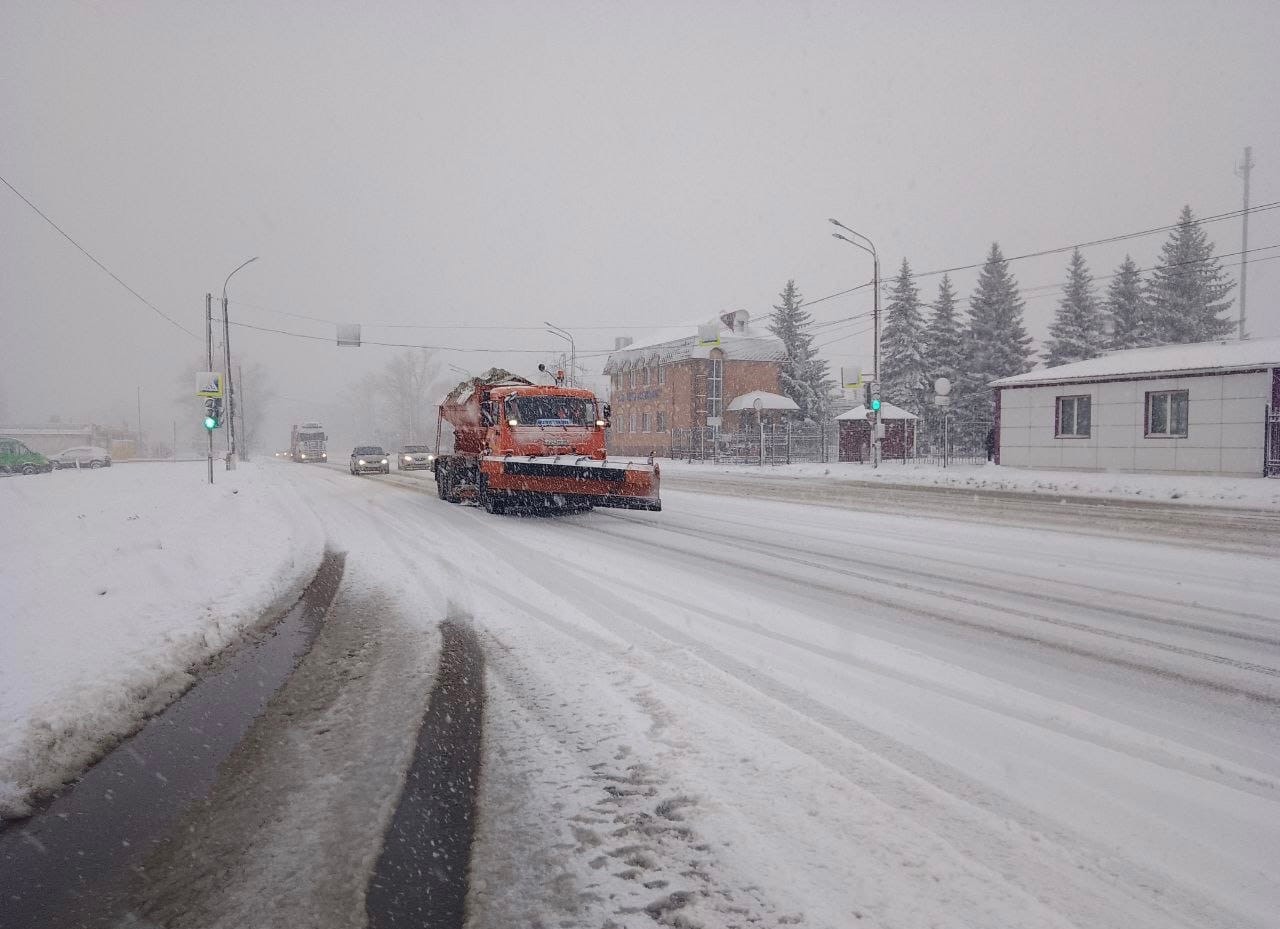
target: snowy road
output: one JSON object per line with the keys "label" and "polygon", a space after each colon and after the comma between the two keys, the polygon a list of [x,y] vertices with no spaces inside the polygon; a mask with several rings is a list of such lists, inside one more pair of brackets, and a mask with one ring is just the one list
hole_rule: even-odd
{"label": "snowy road", "polygon": [[[352,927],[377,924],[378,862],[414,753],[414,734],[438,675],[441,621],[474,627],[483,653],[487,699],[467,926],[728,927],[1269,927],[1280,910],[1280,622],[1276,516],[1169,508],[1115,511],[1047,500],[986,505],[947,491],[909,497],[901,514],[826,485],[816,505],[781,498],[810,490],[754,483],[748,497],[664,487],[664,513],[600,511],[563,517],[498,517],[436,500],[430,474],[353,479],[343,469],[266,466],[297,491],[299,522],[322,525],[330,548],[347,554],[344,577],[316,645],[220,771],[217,785],[164,847],[139,868],[129,921],[92,925]],[[413,846],[395,852],[401,873],[414,872]],[[434,850],[422,847],[422,868],[440,870]]]}
{"label": "snowy road", "polygon": [[488,643],[490,696],[478,842],[473,865],[472,924],[652,925],[655,919],[710,926],[765,924],[1134,927],[1270,925],[1280,907],[1280,579],[1273,555],[1217,552],[1147,540],[900,515],[667,490],[661,515],[602,511],[565,518],[498,518],[412,490],[421,478],[358,480],[328,470],[298,476],[315,484],[314,506],[331,525],[331,539],[431,579],[438,607],[471,616]]}

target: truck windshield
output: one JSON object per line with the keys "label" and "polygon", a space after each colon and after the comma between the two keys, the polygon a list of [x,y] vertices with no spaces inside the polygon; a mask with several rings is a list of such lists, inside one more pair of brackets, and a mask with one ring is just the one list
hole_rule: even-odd
{"label": "truck windshield", "polygon": [[299,433],[299,441],[325,441],[325,434],[322,432],[316,432],[314,433]]}
{"label": "truck windshield", "polygon": [[586,426],[594,422],[596,416],[594,403],[589,399],[578,397],[536,396],[509,398],[506,403],[507,420],[514,420],[521,425],[550,426]]}

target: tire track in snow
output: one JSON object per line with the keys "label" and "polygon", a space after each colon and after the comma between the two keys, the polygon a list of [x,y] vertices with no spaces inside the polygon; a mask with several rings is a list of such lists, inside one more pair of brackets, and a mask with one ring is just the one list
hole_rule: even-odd
{"label": "tire track in snow", "polygon": [[[1193,893],[1173,888],[1137,863],[1115,860],[1113,850],[1093,846],[1090,841],[889,735],[862,724],[677,629],[647,610],[646,622],[628,618],[637,605],[603,586],[587,574],[574,596],[592,603],[584,615],[622,641],[618,643],[530,604],[529,599],[497,587],[492,592],[512,608],[658,681],[675,682],[693,699],[706,703],[709,691],[718,705],[727,707],[754,726],[849,782],[851,790],[867,791],[891,809],[891,820],[907,815],[925,831],[935,835],[990,881],[1016,894],[1028,893],[1060,913],[1069,913],[1083,925],[1127,929],[1133,922],[1126,904],[1140,901],[1147,913],[1160,912],[1163,927],[1233,924],[1235,917]],[[543,579],[560,562],[521,546],[516,564],[530,583],[545,586]]]}
{"label": "tire track in snow", "polygon": [[[975,570],[1036,583],[1051,583],[1085,590],[1107,597],[1119,596],[1182,609],[1188,608],[1187,601],[1144,593],[1140,594],[1076,581],[1062,582],[1021,571],[985,564],[981,565],[920,551],[920,546],[939,544],[912,534],[888,531],[881,527],[876,527],[876,542],[888,539],[908,543],[911,551],[897,551],[897,555],[931,562],[963,570]],[[1270,625],[1280,625],[1280,615],[1270,615],[1230,609],[1212,604],[1198,603],[1193,605],[1196,610],[1236,619],[1250,620]],[[712,522],[734,527],[737,531],[758,529],[758,523],[731,519],[718,515],[699,513],[696,518],[703,523]],[[1221,574],[1182,570],[1178,576],[1205,582],[1221,582]],[[654,522],[615,512],[600,514],[607,518],[642,526],[654,526]],[[820,531],[830,540],[839,544],[848,544],[850,533],[835,531],[828,527],[821,527]],[[983,553],[995,557],[1007,554],[1025,555],[1024,549],[1015,547],[998,552],[984,546]],[[1094,570],[1097,564],[1076,559],[1065,559],[1084,570]],[[813,555],[820,555],[825,553],[792,546],[791,550]],[[895,569],[895,563],[874,562],[878,568]],[[1208,631],[1231,635],[1230,631],[1208,626]],[[1160,571],[1149,571],[1147,575],[1157,578],[1166,577]],[[1263,638],[1264,642],[1280,645],[1280,639]],[[1140,569],[1126,564],[1127,574]],[[1058,553],[1054,563],[1063,563],[1064,557]]]}
{"label": "tire track in snow", "polygon": [[[882,587],[907,590],[927,596],[1097,636],[1269,676],[1280,678],[1280,669],[1076,622],[881,576],[783,554],[767,547],[753,546],[739,538],[731,539],[693,530],[663,527],[662,531],[720,544],[729,543],[738,548],[823,572],[829,572]],[[1280,707],[1280,697],[1149,665],[1105,653],[971,620],[860,591],[858,596],[871,602],[926,618],[1135,670],[1157,674]],[[766,574],[780,580],[804,587],[824,586],[810,580],[797,579],[794,575],[770,570],[758,565],[747,567],[740,562],[695,550],[683,550],[682,554],[734,569]],[[904,576],[917,576],[997,590],[1014,597],[1037,598],[1034,593],[1004,591],[1000,588],[955,578],[897,569]],[[626,534],[625,541],[668,552],[672,550],[661,541]],[[586,531],[619,538],[618,534],[597,526],[583,526]],[[830,591],[845,594],[849,592],[829,587]]]}

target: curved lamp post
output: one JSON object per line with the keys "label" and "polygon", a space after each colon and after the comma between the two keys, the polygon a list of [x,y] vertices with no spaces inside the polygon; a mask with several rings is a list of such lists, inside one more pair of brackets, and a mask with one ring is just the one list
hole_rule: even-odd
{"label": "curved lamp post", "polygon": [[572,387],[576,385],[576,347],[571,333],[567,330],[544,321],[544,325],[547,326],[549,331],[568,341],[570,345],[570,354],[568,380],[568,386]]}
{"label": "curved lamp post", "polygon": [[[873,380],[878,384],[880,380],[880,277],[878,254],[874,245],[870,238],[849,228],[832,217],[829,222],[850,235],[832,233],[834,237],[869,253],[873,259]],[[881,458],[880,413],[877,409],[874,413],[873,436],[873,467],[878,468]]]}

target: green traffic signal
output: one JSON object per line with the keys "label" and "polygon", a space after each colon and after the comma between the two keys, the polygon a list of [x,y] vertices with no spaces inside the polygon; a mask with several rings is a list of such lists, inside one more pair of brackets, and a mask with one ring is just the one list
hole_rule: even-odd
{"label": "green traffic signal", "polygon": [[204,419],[204,426],[207,430],[211,431],[215,429],[220,425],[217,419],[211,416],[206,416]]}
{"label": "green traffic signal", "polygon": [[881,399],[872,399],[871,403],[871,407],[872,411],[879,411],[881,408]]}

